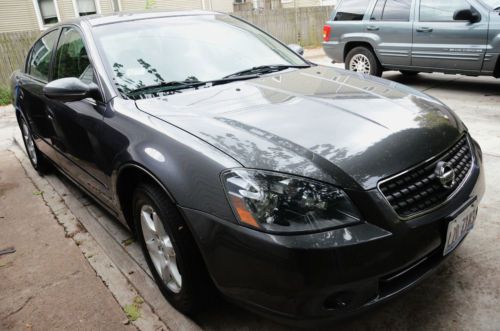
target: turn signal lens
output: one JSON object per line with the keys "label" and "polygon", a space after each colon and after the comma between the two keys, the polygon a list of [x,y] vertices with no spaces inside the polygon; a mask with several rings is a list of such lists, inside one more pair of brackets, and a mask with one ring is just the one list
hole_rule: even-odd
{"label": "turn signal lens", "polygon": [[331,26],[327,25],[324,25],[323,30],[323,39],[324,41],[328,41],[330,40],[331,32]]}

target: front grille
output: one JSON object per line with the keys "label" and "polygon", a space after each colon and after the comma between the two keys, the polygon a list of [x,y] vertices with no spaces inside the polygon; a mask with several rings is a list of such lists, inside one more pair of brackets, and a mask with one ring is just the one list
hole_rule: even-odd
{"label": "front grille", "polygon": [[[472,154],[468,140],[465,136],[441,157],[435,159],[394,177],[388,180],[383,181],[379,184],[379,188],[398,215],[403,218],[409,218],[417,214],[423,213],[436,207],[443,203],[461,184],[467,176],[472,165]],[[449,188],[445,188],[435,174],[436,164],[441,161],[449,163],[455,171],[455,184]]]}

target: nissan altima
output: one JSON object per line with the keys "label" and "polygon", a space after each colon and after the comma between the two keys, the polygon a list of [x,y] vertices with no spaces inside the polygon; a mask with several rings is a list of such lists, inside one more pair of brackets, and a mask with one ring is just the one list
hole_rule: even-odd
{"label": "nissan altima", "polygon": [[484,188],[481,149],[457,115],[440,101],[402,85],[366,75],[313,64],[302,57],[298,45],[287,46],[256,27],[234,17],[214,12],[152,12],[85,17],[47,29],[30,49],[23,68],[12,75],[13,102],[29,159],[36,170],[42,174],[53,166],[66,175],[132,231],[137,236],[154,279],[167,300],[182,313],[194,313],[216,291],[228,299],[280,321],[306,324],[324,322],[354,314],[383,302],[419,283],[453,252],[473,227]]}

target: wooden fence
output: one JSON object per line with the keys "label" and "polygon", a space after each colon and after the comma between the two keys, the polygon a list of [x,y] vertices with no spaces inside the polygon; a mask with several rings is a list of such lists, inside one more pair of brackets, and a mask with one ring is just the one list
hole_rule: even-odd
{"label": "wooden fence", "polygon": [[33,31],[25,31],[5,33],[0,33],[0,86],[8,86],[10,76],[14,70],[22,67],[28,50],[32,44],[40,34],[41,32],[37,30]]}
{"label": "wooden fence", "polygon": [[322,39],[322,31],[324,23],[328,20],[333,9],[333,6],[319,6],[315,7],[305,7],[280,9],[276,9],[265,11],[246,11],[232,13],[237,16],[254,24],[283,42],[287,44],[296,43],[302,46],[320,46]]}
{"label": "wooden fence", "polygon": [[[245,11],[232,13],[235,15],[252,23],[271,34],[285,43],[297,43],[303,46],[320,46],[322,38],[322,27],[332,11],[333,7],[327,6],[319,7],[303,7],[287,9],[277,9],[262,11]],[[4,86],[8,85],[11,73],[22,66],[28,49],[40,34],[40,31],[23,31],[19,32],[0,33],[0,86]]]}

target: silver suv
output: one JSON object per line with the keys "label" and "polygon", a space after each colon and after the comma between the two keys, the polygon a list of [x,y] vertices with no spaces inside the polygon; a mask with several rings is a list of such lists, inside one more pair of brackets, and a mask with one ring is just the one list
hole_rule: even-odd
{"label": "silver suv", "polygon": [[323,46],[326,53],[335,62],[344,62],[346,69],[380,76],[384,70],[400,70],[403,74],[412,75],[422,72],[441,72],[453,74],[478,75],[490,75],[500,78],[500,0],[341,0],[340,4],[333,12],[323,31]]}

